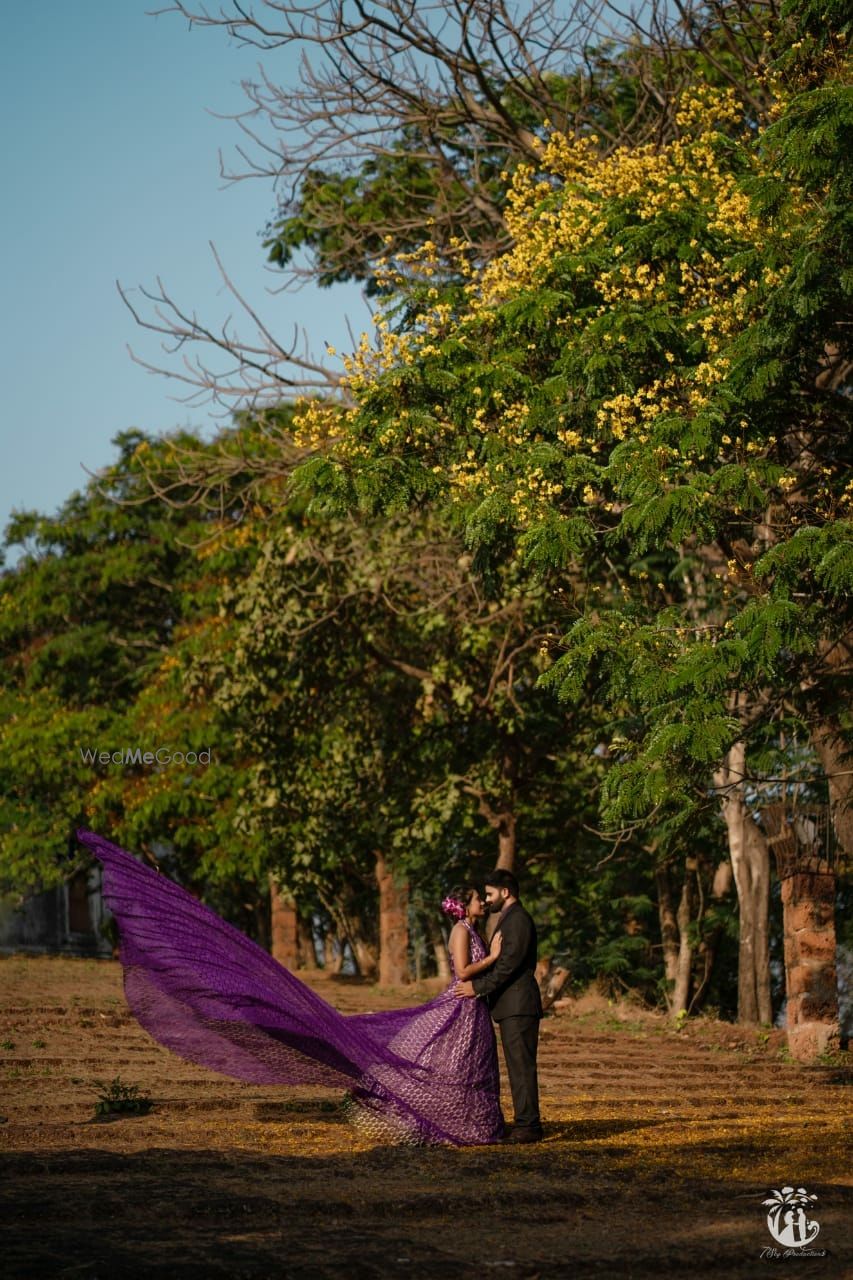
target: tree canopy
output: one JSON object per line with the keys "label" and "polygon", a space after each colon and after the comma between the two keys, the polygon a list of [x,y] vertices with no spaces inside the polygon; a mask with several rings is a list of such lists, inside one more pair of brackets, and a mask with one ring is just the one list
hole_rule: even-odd
{"label": "tree canopy", "polygon": [[[439,249],[432,241],[386,264],[387,279],[401,291],[378,317],[376,346],[367,339],[344,363],[352,407],[311,400],[300,408],[296,439],[316,452],[298,474],[323,500],[372,512],[438,503],[452,508],[482,562],[516,556],[533,571],[587,567],[583,610],[544,681],[566,700],[597,693],[613,705],[628,696],[641,714],[641,732],[621,738],[604,811],[610,822],[690,800],[685,791],[751,727],[793,714],[806,736],[841,704],[849,675],[851,544],[849,346],[850,174],[843,160],[852,104],[844,42],[832,36],[793,65],[800,46],[765,72],[777,95],[771,122],[756,131],[735,91],[692,86],[681,97],[674,140],[598,154],[594,138],[552,132],[536,165],[520,164],[508,178],[507,215],[513,246],[460,286],[442,291]],[[447,251],[465,275],[466,246],[456,241]],[[732,698],[749,690],[743,715]]]}
{"label": "tree canopy", "polygon": [[[119,461],[53,519],[22,513],[6,535],[29,552],[0,583],[0,651],[5,662],[2,855],[7,886],[58,878],[70,830],[85,821],[140,847],[171,846],[182,874],[259,919],[270,876],[299,910],[370,960],[378,875],[418,883],[423,921],[448,879],[514,861],[549,917],[547,944],[584,974],[630,981],[677,1012],[735,1000],[730,967],[713,968],[739,932],[737,1003],[744,1018],[771,1018],[768,921],[770,843],[793,839],[769,813],[792,800],[830,807],[838,844],[853,855],[850,693],[853,491],[851,477],[851,182],[847,151],[853,112],[846,10],[787,2],[772,22],[762,6],[682,6],[677,24],[652,4],[648,30],[572,44],[553,4],[519,15],[487,0],[462,10],[442,3],[428,18],[408,6],[267,6],[280,29],[241,8],[194,16],[268,49],[305,39],[331,60],[288,105],[271,79],[250,90],[274,127],[314,123],[300,161],[285,150],[278,174],[296,181],[266,232],[266,250],[289,272],[307,248],[315,280],[363,279],[377,302],[375,329],[332,365],[293,354],[231,287],[260,332],[258,344],[207,328],[163,294],[154,329],[237,357],[228,386],[199,359],[180,374],[193,390],[244,406],[218,438],[118,436]],[[74,754],[82,739],[118,744],[169,737],[192,749],[214,745],[215,763],[203,771],[92,769]],[[740,930],[726,896],[734,872]]]}

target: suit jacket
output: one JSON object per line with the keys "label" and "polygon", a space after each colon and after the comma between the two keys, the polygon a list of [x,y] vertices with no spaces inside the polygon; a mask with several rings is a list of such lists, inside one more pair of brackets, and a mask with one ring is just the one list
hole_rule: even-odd
{"label": "suit jacket", "polygon": [[501,953],[493,966],[472,979],[475,994],[486,997],[493,1019],[498,1022],[507,1017],[522,1015],[541,1017],[543,1012],[539,987],[535,977],[538,939],[534,923],[528,912],[516,901],[502,913],[496,930],[502,934]]}

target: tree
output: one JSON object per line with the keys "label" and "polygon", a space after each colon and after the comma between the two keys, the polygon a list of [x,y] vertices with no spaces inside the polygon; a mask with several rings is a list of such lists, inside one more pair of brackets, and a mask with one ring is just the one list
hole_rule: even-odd
{"label": "tree", "polygon": [[[248,420],[209,446],[211,456],[234,458],[231,504],[175,486],[161,504],[151,499],[147,479],[172,453],[195,445],[179,436],[156,442],[138,433],[122,442],[120,458],[53,517],[20,517],[16,536],[27,537],[28,554],[4,577],[6,698],[4,790],[9,824],[2,853],[5,884],[21,892],[63,877],[77,863],[66,822],[92,827],[157,861],[292,966],[314,960],[310,935],[319,923],[335,943],[325,960],[333,970],[347,945],[361,969],[389,982],[403,975],[404,923],[445,957],[437,903],[451,881],[487,871],[499,859],[519,868],[529,901],[542,904],[543,948],[585,981],[598,975],[656,999],[659,974],[643,923],[646,873],[616,857],[589,831],[604,764],[594,752],[601,726],[562,710],[534,684],[545,659],[538,648],[544,635],[566,625],[547,590],[510,565],[487,584],[471,571],[470,558],[443,522],[402,520],[370,524],[308,517],[297,502],[280,524],[249,516],[242,494],[263,439]],[[194,767],[146,761],[120,766],[82,760],[79,749],[212,750],[211,763]],[[396,914],[396,939],[381,940]]]}
{"label": "tree", "polygon": [[[2,733],[3,834],[0,840],[3,885],[20,893],[65,879],[81,859],[72,834],[79,825],[101,828],[118,841],[150,852],[171,848],[175,872],[188,882],[207,882],[209,899],[258,932],[257,902],[250,904],[248,919],[242,906],[252,879],[263,885],[265,870],[253,850],[241,844],[229,820],[242,768],[230,749],[230,732],[204,703],[187,701],[183,669],[195,651],[210,653],[227,642],[217,596],[224,579],[247,572],[255,551],[234,516],[243,509],[238,500],[225,513],[238,538],[229,546],[215,546],[211,515],[186,500],[173,509],[151,497],[142,460],[191,444],[186,433],[162,442],[135,431],[117,435],[118,459],[66,502],[54,518],[26,512],[15,516],[6,533],[6,545],[22,545],[26,553],[0,579],[0,647],[6,676]],[[175,753],[211,751],[211,763],[185,764]],[[130,760],[101,762],[99,754],[126,751],[141,753]],[[199,555],[190,544],[204,544]]]}
{"label": "tree", "polygon": [[[357,405],[343,412],[314,402],[304,408],[297,442],[318,452],[301,470],[302,481],[332,500],[371,511],[440,501],[453,506],[481,557],[501,557],[513,546],[531,566],[553,566],[595,556],[620,607],[592,605],[566,638],[566,650],[545,679],[562,697],[630,698],[642,719],[621,742],[605,790],[604,814],[612,822],[664,809],[686,815],[708,802],[708,775],[731,748],[785,716],[805,734],[817,732],[843,692],[847,668],[826,658],[846,651],[851,619],[841,604],[850,581],[849,398],[849,173],[842,160],[850,110],[849,59],[832,25],[812,37],[813,16],[789,11],[768,78],[777,95],[776,122],[755,131],[735,93],[689,90],[675,118],[683,134],[663,146],[626,149],[602,160],[589,140],[554,133],[536,166],[520,166],[512,182],[507,215],[515,245],[469,284],[466,300],[435,298],[435,244],[406,259],[422,283],[400,332],[381,322],[378,353],[356,352],[348,383]],[[752,928],[748,899],[741,899],[742,925]],[[463,247],[449,248],[464,271]]]}
{"label": "tree", "polygon": [[[214,692],[258,764],[243,807],[247,829],[263,830],[264,843],[279,849],[281,880],[295,899],[316,893],[358,955],[366,913],[352,897],[375,877],[386,899],[391,878],[416,879],[421,898],[437,902],[452,875],[470,874],[470,843],[495,850],[484,865],[515,865],[519,821],[530,856],[556,832],[542,819],[556,774],[567,769],[559,752],[566,718],[534,687],[540,637],[548,624],[542,588],[524,596],[510,574],[489,592],[470,572],[470,562],[447,530],[432,521],[360,522],[309,519],[294,508],[289,521],[273,531],[255,573],[232,597],[242,623],[231,665]],[[339,905],[349,898],[360,921],[345,917]]]}
{"label": "tree", "polygon": [[150,499],[143,509],[116,506],[110,498],[131,492],[133,457],[144,438],[140,432],[124,432],[115,438],[120,457],[105,481],[106,497],[93,486],[84,494],[74,494],[53,519],[30,512],[15,514],[6,532],[5,545],[25,548],[17,568],[5,571],[0,582],[3,603],[0,639],[6,678],[6,714],[3,722],[6,812],[4,855],[7,882],[19,887],[40,880],[47,884],[63,873],[53,859],[64,854],[74,827],[84,821],[86,796],[93,786],[92,767],[80,755],[81,747],[103,747],[121,740],[121,712],[164,659],[177,617],[173,601],[180,554],[167,532],[164,511]]}
{"label": "tree", "polygon": [[[573,4],[567,13],[554,1],[512,7],[500,0],[442,1],[425,9],[402,0],[373,5],[357,0],[336,0],[307,7],[265,0],[255,11],[235,3],[217,8],[180,2],[169,7],[195,26],[220,27],[230,38],[271,55],[291,45],[302,49],[299,85],[277,83],[271,71],[244,85],[250,109],[235,118],[246,140],[238,149],[241,168],[222,173],[229,181],[255,177],[276,183],[280,205],[265,234],[270,259],[285,269],[282,288],[296,290],[306,277],[327,285],[345,279],[365,280],[369,294],[382,287],[377,274],[383,255],[412,250],[429,237],[443,250],[459,237],[481,266],[508,247],[503,170],[539,162],[544,119],[568,135],[592,137],[602,158],[625,146],[664,142],[678,136],[675,103],[687,83],[735,86],[755,127],[764,116],[771,97],[758,74],[766,54],[774,6],[688,2],[675,7],[652,0],[627,16],[618,4]],[[231,324],[207,324],[174,297],[159,278],[156,289],[142,289],[149,313],[133,305],[125,288],[120,290],[139,325],[165,336],[164,349],[184,356],[180,369],[158,369],[184,384],[189,403],[218,402],[230,412],[243,405],[257,410],[300,392],[343,394],[340,370],[313,355],[306,334],[276,335],[233,281],[214,249],[217,269],[250,334]]]}

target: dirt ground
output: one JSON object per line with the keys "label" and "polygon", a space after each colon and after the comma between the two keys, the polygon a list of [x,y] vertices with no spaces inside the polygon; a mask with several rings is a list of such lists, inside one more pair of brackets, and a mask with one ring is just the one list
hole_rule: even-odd
{"label": "dirt ground", "polygon": [[[189,1065],[151,1041],[126,1008],[117,961],[16,956],[0,958],[0,1143],[4,1213],[3,1276],[94,1279],[132,1277],[309,1279],[486,1276],[538,1278],[682,1276],[723,1278],[765,1275],[853,1277],[853,1179],[849,1155],[853,1054],[807,1068],[789,1061],[782,1032],[747,1031],[702,1018],[677,1031],[660,1015],[593,996],[564,1005],[543,1021],[539,1060],[545,1140],[536,1146],[456,1149],[382,1147],[358,1135],[342,1116],[339,1096],[324,1091],[250,1086]],[[761,1256],[774,1245],[761,1201],[782,1186],[804,1187],[818,1196],[811,1214],[821,1225],[812,1249],[825,1256]],[[344,1013],[420,1003],[435,994],[435,983],[389,991],[357,981],[320,976],[307,980]],[[97,1083],[116,1077],[149,1093],[154,1105],[147,1114],[94,1119]]]}

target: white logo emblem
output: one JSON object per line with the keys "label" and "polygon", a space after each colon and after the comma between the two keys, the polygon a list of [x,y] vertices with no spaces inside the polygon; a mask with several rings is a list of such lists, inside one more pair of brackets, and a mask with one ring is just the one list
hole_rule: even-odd
{"label": "white logo emblem", "polygon": [[818,1197],[809,1193],[802,1187],[795,1189],[787,1185],[780,1190],[772,1190],[769,1198],[763,1201],[764,1205],[770,1206],[767,1216],[767,1224],[773,1238],[781,1245],[794,1248],[807,1246],[815,1240],[820,1230],[819,1224],[816,1220],[807,1218],[806,1211]]}

